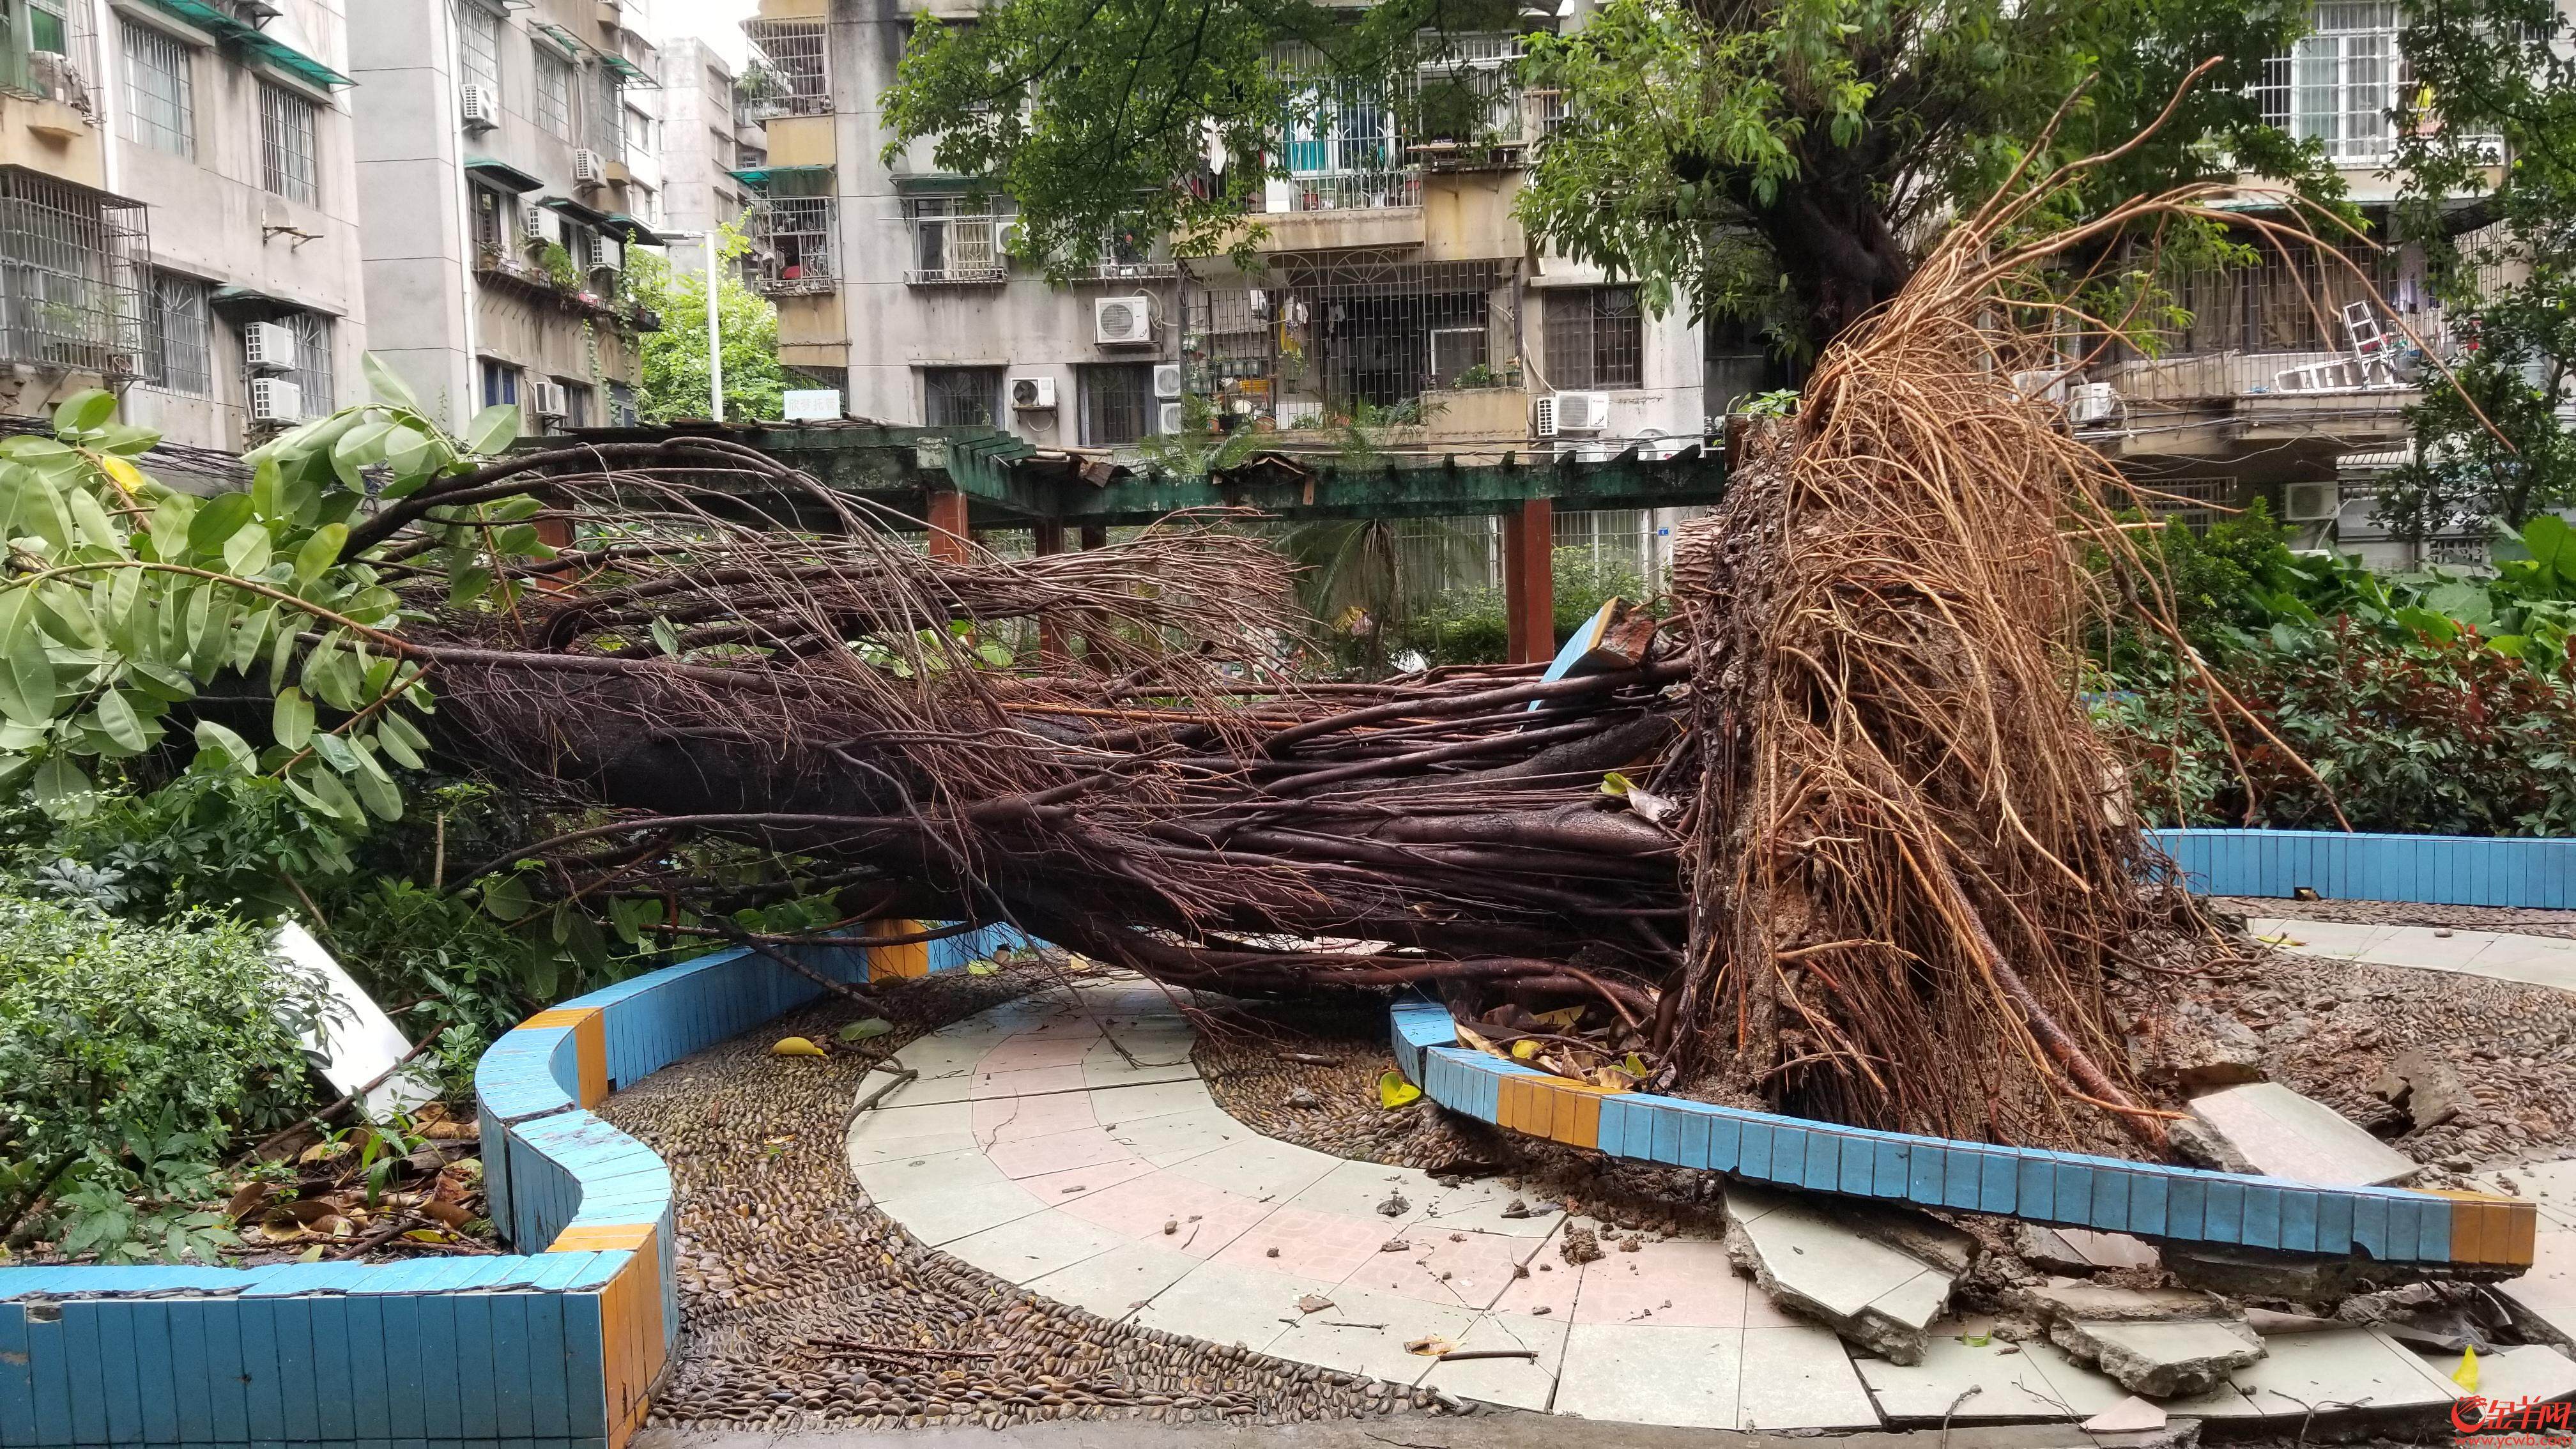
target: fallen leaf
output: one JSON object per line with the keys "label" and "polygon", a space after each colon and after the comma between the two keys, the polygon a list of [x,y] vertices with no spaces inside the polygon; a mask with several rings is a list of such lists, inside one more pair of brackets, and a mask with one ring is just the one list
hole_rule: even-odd
{"label": "fallen leaf", "polygon": [[324,1245],[316,1244],[298,1255],[298,1261],[305,1262],[317,1262],[322,1260],[324,1255]]}
{"label": "fallen leaf", "polygon": [[470,1211],[455,1203],[433,1199],[419,1205],[419,1210],[425,1215],[452,1229],[462,1229],[474,1216]]}
{"label": "fallen leaf", "polygon": [[1624,797],[1631,810],[1650,824],[1658,824],[1677,809],[1677,803],[1671,798],[1632,787]]}
{"label": "fallen leaf", "polygon": [[1390,1110],[1406,1106],[1420,1099],[1421,1089],[1405,1079],[1399,1070],[1390,1069],[1379,1078],[1379,1093],[1382,1107]]}
{"label": "fallen leaf", "polygon": [[1624,774],[1613,771],[1605,774],[1598,791],[1602,794],[1617,797],[1628,795],[1635,788]]}
{"label": "fallen leaf", "polygon": [[271,1184],[254,1180],[241,1186],[227,1202],[226,1213],[238,1224],[265,1205],[271,1191]]}
{"label": "fallen leaf", "polygon": [[980,959],[967,963],[965,969],[970,976],[988,976],[994,973],[997,969],[993,961]]}
{"label": "fallen leaf", "polygon": [[873,1017],[850,1023],[840,1028],[836,1034],[837,1039],[844,1042],[858,1042],[891,1033],[895,1027],[886,1019]]}
{"label": "fallen leaf", "polygon": [[828,1055],[824,1050],[806,1038],[799,1036],[790,1036],[777,1041],[771,1049],[771,1055],[785,1057],[822,1057]]}
{"label": "fallen leaf", "polygon": [[1434,1334],[1407,1342],[1405,1346],[1407,1352],[1416,1355],[1438,1357],[1446,1355],[1455,1349],[1455,1343],[1444,1337]]}
{"label": "fallen leaf", "polygon": [[1549,1025],[1561,1031],[1572,1030],[1577,1026],[1585,1008],[1577,1005],[1535,1014],[1535,1020]]}
{"label": "fallen leaf", "polygon": [[1511,1056],[1516,1060],[1527,1061],[1536,1055],[1540,1044],[1536,1039],[1525,1038],[1513,1043],[1510,1049]]}
{"label": "fallen leaf", "polygon": [[1313,1314],[1336,1306],[1333,1301],[1320,1295],[1310,1294],[1302,1295],[1297,1301],[1297,1306],[1302,1313]]}
{"label": "fallen leaf", "polygon": [[1457,1023],[1454,1027],[1458,1040],[1462,1045],[1487,1054],[1508,1059],[1508,1053],[1484,1036],[1463,1023]]}
{"label": "fallen leaf", "polygon": [[430,1243],[444,1243],[452,1241],[450,1235],[440,1230],[425,1228],[408,1230],[402,1235],[405,1239]]}

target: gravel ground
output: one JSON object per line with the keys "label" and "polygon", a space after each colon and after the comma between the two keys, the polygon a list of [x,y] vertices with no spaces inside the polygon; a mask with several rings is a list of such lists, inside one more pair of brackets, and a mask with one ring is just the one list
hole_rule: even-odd
{"label": "gravel ground", "polygon": [[[701,1428],[814,1429],[1019,1424],[1042,1419],[1142,1419],[1246,1425],[1383,1415],[1428,1405],[1410,1390],[1123,1324],[1049,1302],[922,1245],[862,1199],[844,1158],[844,1127],[868,1062],[916,1036],[1043,985],[1028,967],[980,977],[946,973],[882,990],[896,1033],[851,1051],[832,1040],[837,1028],[868,1013],[829,999],[677,1064],[610,1098],[600,1114],[656,1149],[671,1166],[678,1197],[678,1276],[685,1327],[676,1360],[656,1394],[651,1423]],[[791,1034],[833,1046],[829,1059],[771,1057],[768,1045]]]}
{"label": "gravel ground", "polygon": [[2209,902],[2221,910],[2245,916],[2395,925],[2413,925],[2514,933],[2576,939],[2576,911],[2341,900],[2306,901],[2275,898],[2211,897]]}

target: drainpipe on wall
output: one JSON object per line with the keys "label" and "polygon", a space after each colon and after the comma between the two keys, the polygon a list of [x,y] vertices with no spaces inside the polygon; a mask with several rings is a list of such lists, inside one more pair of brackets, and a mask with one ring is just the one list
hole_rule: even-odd
{"label": "drainpipe on wall", "polygon": [[119,193],[118,117],[121,101],[120,86],[113,82],[118,70],[117,59],[121,59],[121,40],[117,19],[108,0],[92,0],[92,28],[95,44],[94,60],[99,74],[91,78],[100,108],[99,122],[104,188],[111,193]]}
{"label": "drainpipe on wall", "polygon": [[461,44],[454,5],[474,0],[452,0],[437,7],[438,22],[445,28],[439,37],[439,53],[450,62],[444,71],[435,71],[439,91],[437,113],[444,132],[442,158],[453,154],[453,199],[457,209],[458,225],[462,355],[457,365],[457,401],[451,409],[450,427],[460,434],[481,408],[479,385],[479,313],[477,284],[474,270],[476,242],[472,190],[464,178],[463,136],[458,79],[461,74]]}

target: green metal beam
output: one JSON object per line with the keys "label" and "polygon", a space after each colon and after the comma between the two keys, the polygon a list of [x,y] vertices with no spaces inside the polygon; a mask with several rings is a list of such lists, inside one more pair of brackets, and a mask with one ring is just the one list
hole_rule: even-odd
{"label": "green metal beam", "polygon": [[[1220,480],[1127,473],[1096,484],[1084,478],[1081,460],[1048,453],[999,430],[837,424],[729,427],[726,435],[790,464],[832,488],[882,504],[911,519],[924,518],[928,492],[950,489],[968,495],[974,527],[1015,528],[1038,522],[1132,526],[1192,508],[1250,508],[1286,520],[1413,518],[1504,514],[1540,497],[1567,511],[1658,508],[1714,503],[1724,495],[1723,458],[1695,447],[1667,460],[1626,456],[1593,463],[1554,459],[1476,463],[1408,458],[1357,469],[1319,458],[1264,457]],[[582,429],[580,436],[603,441],[637,441],[711,429],[702,424],[670,429]]]}

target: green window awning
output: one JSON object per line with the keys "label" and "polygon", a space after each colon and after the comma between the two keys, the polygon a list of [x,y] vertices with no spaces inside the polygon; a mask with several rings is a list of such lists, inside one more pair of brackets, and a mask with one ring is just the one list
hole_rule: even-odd
{"label": "green window awning", "polygon": [[648,72],[624,56],[603,51],[598,53],[603,64],[619,76],[625,85],[659,88],[661,83]]}
{"label": "green window awning", "polygon": [[558,196],[550,196],[541,199],[537,204],[595,227],[605,227],[610,221],[609,214],[572,199]]}
{"label": "green window awning", "polygon": [[208,0],[144,0],[149,6],[238,48],[253,58],[324,90],[355,86],[353,81],[314,58],[291,47]]}
{"label": "green window awning", "polygon": [[629,245],[664,246],[666,241],[638,219],[623,213],[608,214],[601,224],[604,229],[624,243]]}
{"label": "green window awning", "polygon": [[811,165],[777,166],[739,169],[727,173],[757,190],[768,192],[774,185],[783,184],[791,189],[821,184],[827,191],[837,168],[828,163]]}
{"label": "green window awning", "polygon": [[465,169],[476,178],[521,194],[541,189],[544,183],[541,178],[495,158],[480,157],[467,159]]}

